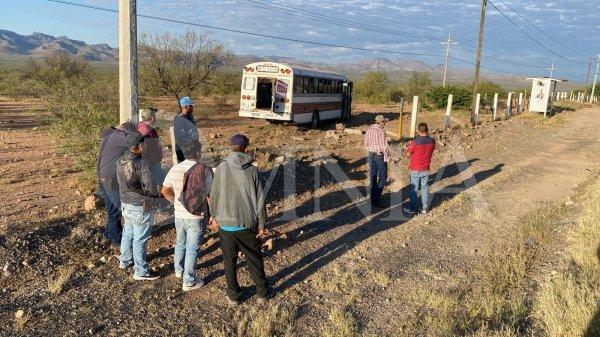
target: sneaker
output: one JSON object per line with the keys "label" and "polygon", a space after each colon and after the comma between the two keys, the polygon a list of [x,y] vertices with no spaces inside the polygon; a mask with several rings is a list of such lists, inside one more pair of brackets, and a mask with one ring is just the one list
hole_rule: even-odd
{"label": "sneaker", "polygon": [[426,209],[422,209],[420,213],[420,214],[424,214],[423,215],[428,213],[428,210]]}
{"label": "sneaker", "polygon": [[234,307],[236,307],[240,305],[242,303],[238,300],[233,300],[228,297],[227,296],[227,301],[229,306]]}
{"label": "sneaker", "polygon": [[133,263],[127,264],[125,264],[119,263],[119,268],[122,269],[127,269],[133,267],[134,265]]}
{"label": "sneaker", "polygon": [[195,290],[201,288],[204,284],[204,283],[203,279],[198,279],[195,283],[191,284],[183,284],[182,289],[185,292]]}
{"label": "sneaker", "polygon": [[415,214],[415,211],[407,207],[405,207],[404,209],[403,207],[403,212],[409,214]]}
{"label": "sneaker", "polygon": [[133,280],[140,281],[152,281],[158,279],[160,276],[153,274],[148,273],[150,274],[139,276],[134,274],[133,276]]}
{"label": "sneaker", "polygon": [[175,277],[178,278],[182,278],[182,273],[175,272]]}

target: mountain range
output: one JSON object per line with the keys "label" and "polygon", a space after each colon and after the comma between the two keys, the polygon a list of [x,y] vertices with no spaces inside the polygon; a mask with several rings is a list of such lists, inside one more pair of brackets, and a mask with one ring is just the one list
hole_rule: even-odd
{"label": "mountain range", "polygon": [[[15,58],[24,57],[30,57],[39,58],[64,53],[90,61],[118,62],[118,49],[106,44],[89,44],[63,36],[56,37],[41,33],[34,33],[30,35],[23,35],[7,30],[0,30],[0,56]],[[249,63],[261,61],[271,61],[284,63],[292,65],[323,69],[345,74],[353,78],[359,77],[369,71],[382,71],[387,73],[391,80],[398,81],[403,81],[414,71],[428,71],[434,83],[441,82],[443,71],[443,65],[437,65],[433,66],[418,60],[378,58],[363,59],[352,62],[332,64],[310,62],[290,57],[273,56],[238,55],[235,64],[240,68]],[[448,72],[448,82],[470,82],[474,71],[470,68],[463,68],[451,67]],[[507,76],[483,71],[482,78],[486,80],[493,80],[506,85],[520,85],[520,78],[513,76]]]}

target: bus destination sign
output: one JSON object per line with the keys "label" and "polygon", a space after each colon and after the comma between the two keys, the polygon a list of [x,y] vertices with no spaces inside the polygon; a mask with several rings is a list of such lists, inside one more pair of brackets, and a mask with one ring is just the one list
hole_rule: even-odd
{"label": "bus destination sign", "polygon": [[256,71],[259,72],[278,73],[279,71],[279,67],[277,66],[259,65],[256,66]]}

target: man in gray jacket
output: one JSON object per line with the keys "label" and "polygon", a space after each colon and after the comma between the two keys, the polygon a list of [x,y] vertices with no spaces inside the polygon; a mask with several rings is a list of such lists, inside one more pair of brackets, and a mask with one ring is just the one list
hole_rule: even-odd
{"label": "man in gray jacket", "polygon": [[212,217],[210,221],[210,228],[219,229],[220,243],[223,256],[228,298],[231,305],[238,305],[242,294],[237,279],[236,265],[239,251],[243,252],[252,278],[256,285],[259,302],[263,302],[269,298],[269,288],[265,274],[260,239],[264,234],[264,226],[266,217],[265,196],[262,183],[259,177],[257,168],[252,165],[253,158],[245,152],[250,142],[246,136],[238,134],[232,136],[230,143],[231,152],[223,163],[219,164],[216,169],[210,193],[210,213]]}

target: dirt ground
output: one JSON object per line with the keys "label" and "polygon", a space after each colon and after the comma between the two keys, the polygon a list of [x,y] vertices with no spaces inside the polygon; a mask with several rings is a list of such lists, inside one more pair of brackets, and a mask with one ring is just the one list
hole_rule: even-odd
{"label": "dirt ground", "polygon": [[[150,266],[163,276],[155,282],[143,283],[132,281],[130,272],[119,270],[115,252],[101,246],[94,237],[106,218],[103,212],[84,213],[83,208],[84,193],[76,191],[78,173],[71,158],[57,152],[46,126],[37,124],[39,105],[29,102],[12,102],[2,97],[0,101],[0,192],[2,196],[0,216],[0,334],[8,336],[68,336],[95,335],[118,336],[200,335],[321,336],[340,321],[330,315],[340,308],[349,313],[359,335],[396,336],[404,329],[410,313],[416,309],[408,294],[415,289],[438,289],[473,280],[472,267],[490,254],[519,227],[519,217],[554,202],[561,202],[600,167],[598,131],[600,109],[588,107],[562,113],[547,121],[525,112],[506,121],[492,122],[483,114],[483,124],[474,129],[465,127],[467,116],[458,114],[452,124],[463,127],[433,134],[439,141],[431,172],[432,213],[407,219],[402,213],[407,187],[406,159],[400,156],[404,143],[392,142],[394,152],[384,209],[369,210],[366,194],[368,175],[361,136],[335,130],[335,123],[325,125],[322,130],[238,118],[231,109],[204,110],[200,103],[196,112],[207,161],[217,163],[226,152],[227,139],[234,131],[249,134],[258,164],[269,187],[269,227],[287,236],[276,240],[273,250],[265,251],[265,268],[277,296],[267,304],[256,304],[249,275],[243,267],[239,275],[248,297],[239,308],[228,308],[224,292],[225,284],[216,235],[207,233],[198,264],[198,273],[208,284],[197,292],[183,293],[172,269],[174,229],[168,226],[155,231],[149,245]],[[348,128],[366,129],[378,112],[390,118],[389,131],[397,131],[398,114],[395,106],[358,106]],[[442,127],[443,112],[426,112],[418,119],[430,122],[433,129]],[[171,113],[163,112],[160,126],[166,131]],[[174,107],[157,100],[156,105],[169,112]],[[406,135],[410,117],[406,113],[404,122]],[[16,311],[23,310],[23,317],[15,319]],[[170,166],[168,155],[163,166]]]}

